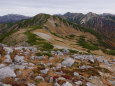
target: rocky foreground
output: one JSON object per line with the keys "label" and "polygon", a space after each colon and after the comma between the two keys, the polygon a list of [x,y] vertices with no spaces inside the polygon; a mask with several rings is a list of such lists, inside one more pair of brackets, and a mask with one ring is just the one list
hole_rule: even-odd
{"label": "rocky foreground", "polygon": [[115,58],[109,57],[111,58],[106,58],[106,56],[101,56],[88,54],[80,53],[71,50],[63,49],[56,49],[49,51],[41,51],[38,49],[34,47],[8,47],[4,45],[0,45],[0,86],[115,86]]}

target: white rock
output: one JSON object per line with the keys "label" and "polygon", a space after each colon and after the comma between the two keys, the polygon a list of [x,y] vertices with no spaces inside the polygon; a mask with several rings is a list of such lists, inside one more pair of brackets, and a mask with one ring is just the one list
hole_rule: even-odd
{"label": "white rock", "polygon": [[67,82],[65,83],[63,83],[62,86],[73,86],[71,83]]}
{"label": "white rock", "polygon": [[80,85],[82,85],[82,81],[78,81],[73,83],[75,83],[75,84],[79,86]]}
{"label": "white rock", "polygon": [[62,61],[62,65],[70,67],[74,64],[75,60],[71,58],[65,58],[63,62]]}
{"label": "white rock", "polygon": [[3,79],[7,77],[16,77],[16,75],[14,71],[14,70],[9,67],[3,67],[5,68],[1,68],[0,71],[0,79]]}
{"label": "white rock", "polygon": [[75,72],[74,71],[74,76],[80,76],[79,73]]}

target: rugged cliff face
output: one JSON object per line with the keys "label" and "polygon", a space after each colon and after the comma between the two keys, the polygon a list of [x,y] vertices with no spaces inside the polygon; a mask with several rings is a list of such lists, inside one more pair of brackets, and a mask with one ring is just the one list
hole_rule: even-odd
{"label": "rugged cliff face", "polygon": [[115,33],[114,35],[115,31],[115,15],[109,14],[103,14],[99,15],[94,13],[89,12],[91,13],[84,14],[80,13],[67,13],[62,16],[63,17],[69,21],[79,24],[87,28],[92,29],[93,29],[100,34],[104,36],[105,42],[111,46],[111,47],[115,48]]}

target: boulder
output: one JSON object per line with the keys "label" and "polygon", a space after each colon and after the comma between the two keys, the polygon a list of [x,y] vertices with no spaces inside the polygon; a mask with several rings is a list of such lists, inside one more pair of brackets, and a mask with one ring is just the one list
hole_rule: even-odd
{"label": "boulder", "polygon": [[15,62],[17,63],[21,63],[26,62],[24,60],[24,56],[20,56],[16,55],[14,59]]}
{"label": "boulder", "polygon": [[16,77],[16,75],[13,69],[9,67],[4,67],[0,69],[0,80],[1,80],[7,77]]}
{"label": "boulder", "polygon": [[63,62],[62,60],[62,65],[69,67],[70,67],[74,64],[75,60],[69,57],[67,58],[65,58]]}

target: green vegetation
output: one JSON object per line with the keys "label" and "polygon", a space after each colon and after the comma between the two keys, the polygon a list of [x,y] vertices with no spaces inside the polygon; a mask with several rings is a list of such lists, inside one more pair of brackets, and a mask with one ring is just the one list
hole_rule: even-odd
{"label": "green vegetation", "polygon": [[83,37],[82,35],[79,39],[78,44],[84,48],[86,48],[90,50],[98,50],[99,48],[91,43],[85,41],[84,35]]}
{"label": "green vegetation", "polygon": [[52,57],[52,55],[53,54],[44,52],[43,52],[36,53],[36,56],[43,56],[44,55],[45,56]]}
{"label": "green vegetation", "polygon": [[40,25],[36,25],[29,27],[32,28],[31,31],[38,29],[42,29],[44,27]]}
{"label": "green vegetation", "polygon": [[71,39],[75,38],[76,35],[72,34],[68,35],[65,37]]}
{"label": "green vegetation", "polygon": [[11,31],[4,34],[0,35],[0,41],[1,43],[4,39],[12,34],[18,30],[13,30],[15,31]]}
{"label": "green vegetation", "polygon": [[57,34],[53,32],[50,33],[53,34],[55,36],[59,37],[60,38],[64,38],[58,34]]}
{"label": "green vegetation", "polygon": [[55,26],[57,27],[61,26],[59,24],[55,23]]}
{"label": "green vegetation", "polygon": [[33,35],[30,31],[26,31],[28,32],[25,32],[25,36],[26,34],[28,39],[27,42],[31,45],[38,45],[41,50],[49,50],[54,48],[54,47],[51,43],[47,42],[43,39],[34,34]]}
{"label": "green vegetation", "polygon": [[115,55],[115,50],[108,50],[102,49],[103,52],[107,54],[114,55]]}

